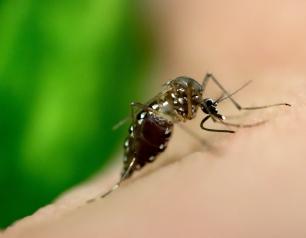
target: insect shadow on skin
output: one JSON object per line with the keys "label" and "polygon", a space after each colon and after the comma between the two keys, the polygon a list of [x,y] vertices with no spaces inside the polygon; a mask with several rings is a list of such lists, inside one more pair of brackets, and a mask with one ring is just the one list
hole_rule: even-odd
{"label": "insect shadow on skin", "polygon": [[[280,103],[251,107],[242,107],[232,96],[250,84],[251,80],[230,94],[212,74],[206,74],[203,80],[202,84],[191,78],[183,76],[171,80],[164,84],[161,92],[144,104],[136,102],[131,103],[131,116],[132,122],[129,128],[129,134],[124,143],[124,154],[123,167],[120,179],[111,189],[100,197],[103,198],[118,188],[123,181],[132,176],[135,171],[143,168],[146,164],[151,163],[155,160],[157,156],[165,150],[172,134],[174,124],[182,123],[194,119],[199,108],[206,115],[202,120],[200,124],[200,128],[206,131],[212,132],[231,133],[235,133],[234,130],[210,128],[206,127],[205,123],[209,120],[226,126],[238,128],[245,128],[257,126],[266,123],[266,119],[252,124],[238,124],[227,122],[225,116],[219,113],[218,106],[222,101],[229,100],[239,110],[255,110],[268,108],[278,106],[292,106],[287,103]],[[215,83],[222,92],[221,96],[215,100],[211,98],[205,98],[204,95],[209,80]],[[94,202],[96,198],[87,201],[87,203]],[[188,132],[192,135],[194,133]]]}

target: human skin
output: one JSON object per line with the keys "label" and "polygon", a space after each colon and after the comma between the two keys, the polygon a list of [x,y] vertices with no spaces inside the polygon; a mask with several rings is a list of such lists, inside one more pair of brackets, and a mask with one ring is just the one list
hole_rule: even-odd
{"label": "human skin", "polygon": [[[223,0],[209,1],[157,0],[144,2],[144,8],[152,23],[160,26],[156,32],[156,39],[159,44],[161,63],[163,69],[158,84],[167,79],[180,75],[188,75],[200,81],[208,70],[212,72],[229,91],[233,91],[251,78],[254,82],[236,95],[235,99],[245,106],[261,105],[280,102],[292,103],[292,107],[278,107],[249,113],[231,121],[253,122],[268,119],[268,123],[260,126],[246,129],[240,129],[234,134],[211,133],[199,130],[199,120],[204,116],[199,110],[198,118],[185,125],[199,135],[204,141],[196,139],[177,127],[167,150],[155,163],[138,173],[108,197],[83,206],[86,200],[106,191],[115,180],[120,165],[107,175],[93,180],[67,193],[52,204],[14,225],[4,233],[4,237],[131,237],[216,237],[220,238],[291,237],[306,237],[306,81],[305,63],[306,59],[306,1],[245,1],[239,0],[229,1]],[[236,115],[240,113],[227,101],[220,113]],[[211,123],[206,126],[222,129],[221,125]]]}

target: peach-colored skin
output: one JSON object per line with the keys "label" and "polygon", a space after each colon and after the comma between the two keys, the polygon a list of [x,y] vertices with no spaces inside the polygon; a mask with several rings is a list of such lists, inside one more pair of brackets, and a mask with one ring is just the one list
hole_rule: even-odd
{"label": "peach-colored skin", "polygon": [[[282,107],[250,113],[236,121],[248,122],[270,118],[270,123],[254,128],[242,129],[233,135],[212,133],[199,130],[199,121],[203,115],[199,112],[199,118],[186,125],[210,143],[213,149],[208,149],[178,128],[167,150],[156,162],[139,173],[108,197],[83,207],[77,208],[89,198],[107,190],[116,179],[116,174],[120,169],[120,165],[111,173],[72,190],[57,200],[54,204],[41,209],[35,214],[18,222],[7,230],[1,237],[25,237],[29,238],[66,237],[99,237],[116,238],[123,237],[144,238],[154,237],[261,238],[295,238],[306,238],[306,59],[306,1],[290,0],[279,1],[273,0],[258,1],[242,0],[208,0],[204,1],[190,0],[148,0],[143,3],[143,12],[152,19],[152,24],[159,24],[156,28],[156,38],[159,44],[162,72],[156,73],[162,81],[181,75],[188,75],[200,80],[207,71],[213,72],[231,92],[250,79],[255,81],[234,97],[244,105],[259,105],[278,102],[290,102],[294,107]],[[223,110],[225,114],[238,114],[232,106],[227,102]],[[210,123],[211,127],[223,127]]]}

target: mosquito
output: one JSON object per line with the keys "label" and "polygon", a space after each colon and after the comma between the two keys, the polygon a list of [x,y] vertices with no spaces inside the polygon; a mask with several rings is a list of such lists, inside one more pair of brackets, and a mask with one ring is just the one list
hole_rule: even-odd
{"label": "mosquito", "polygon": [[[104,198],[119,187],[121,183],[130,177],[137,170],[139,170],[149,163],[152,163],[157,157],[161,153],[165,150],[173,132],[174,123],[183,122],[194,119],[199,109],[206,115],[202,120],[200,124],[200,128],[206,131],[212,132],[235,133],[235,130],[218,129],[205,127],[205,123],[211,119],[213,122],[236,128],[251,127],[257,126],[267,121],[261,121],[251,124],[240,124],[230,123],[226,121],[226,117],[218,112],[218,104],[225,100],[230,100],[235,107],[239,110],[255,110],[278,106],[292,106],[287,103],[281,103],[252,107],[242,107],[232,96],[250,84],[251,81],[247,82],[234,92],[229,93],[212,74],[206,74],[201,84],[189,77],[181,76],[167,82],[164,86],[163,90],[145,104],[135,102],[131,103],[131,116],[132,122],[129,128],[129,134],[124,143],[124,152],[123,167],[119,181],[107,192],[100,197]],[[222,92],[222,96],[215,100],[211,98],[205,98],[204,96],[207,85],[211,80]],[[87,202],[93,202],[96,199],[92,199]]]}

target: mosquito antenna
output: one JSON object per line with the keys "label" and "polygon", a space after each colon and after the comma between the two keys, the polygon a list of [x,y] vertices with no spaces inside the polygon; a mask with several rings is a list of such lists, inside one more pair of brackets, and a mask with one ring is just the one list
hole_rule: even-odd
{"label": "mosquito antenna", "polygon": [[230,94],[228,94],[224,96],[222,96],[215,101],[215,103],[219,103],[229,98],[230,98],[237,93],[243,89],[247,86],[253,81],[251,80],[249,81],[244,84],[239,88],[232,93]]}
{"label": "mosquito antenna", "polygon": [[261,125],[262,125],[268,122],[268,120],[264,120],[260,121],[250,124],[239,124],[226,122],[222,120],[218,119],[215,121],[218,123],[224,124],[223,125],[239,128],[246,128],[255,127]]}

